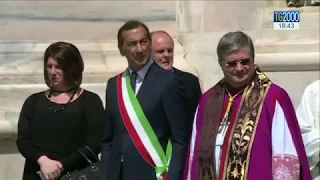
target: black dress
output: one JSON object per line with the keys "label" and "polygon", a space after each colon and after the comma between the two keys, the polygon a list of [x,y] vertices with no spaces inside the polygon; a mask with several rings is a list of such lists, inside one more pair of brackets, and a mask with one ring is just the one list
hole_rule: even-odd
{"label": "black dress", "polygon": [[[89,91],[85,90],[77,99],[73,101],[60,112],[54,112],[49,108],[50,101],[46,96],[44,91],[33,94],[27,98],[23,105],[20,115],[18,125],[18,131],[17,146],[19,151],[26,159],[23,175],[23,180],[41,180],[36,172],[40,170],[40,167],[37,162],[38,158],[45,155],[51,159],[56,160],[62,163],[64,169],[64,173],[85,167],[87,166],[87,163],[78,151],[79,149],[93,159],[91,153],[83,146],[86,145],[92,149],[96,154],[100,154],[103,132],[103,123],[105,114],[102,102],[98,95]],[[50,103],[54,109],[60,109],[65,106],[63,104]]]}

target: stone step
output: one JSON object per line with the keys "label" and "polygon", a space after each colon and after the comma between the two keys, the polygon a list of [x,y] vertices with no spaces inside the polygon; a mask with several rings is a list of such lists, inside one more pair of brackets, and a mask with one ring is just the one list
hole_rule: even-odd
{"label": "stone step", "polygon": [[319,50],[319,37],[320,39],[319,33],[319,29],[318,27],[314,27],[312,28],[303,29],[292,31],[281,31],[270,29],[263,29],[259,35],[259,37],[255,42],[256,45],[258,50],[257,53],[260,52],[262,53],[269,52],[271,47],[271,51],[278,52],[291,52],[294,47],[294,51],[303,52],[318,52]]}
{"label": "stone step", "polygon": [[[8,42],[0,42],[0,84],[44,84],[43,75],[43,54],[46,48],[49,46],[50,42]],[[101,42],[70,41],[78,47],[83,57],[85,64],[84,76],[83,83],[97,83],[106,82],[111,77],[119,73],[127,67],[127,62],[125,58],[119,54],[117,47],[117,41],[108,41]],[[188,69],[188,66],[183,59],[184,55],[183,49],[179,42],[175,39],[175,65],[181,69],[184,70]]]}
{"label": "stone step", "polygon": [[[117,37],[117,32],[120,27],[125,23],[123,22],[96,22],[98,23],[90,22],[42,22],[26,20],[16,21],[8,21],[0,20],[0,29],[1,27],[0,39],[4,41],[59,41],[94,41],[115,40]],[[145,23],[148,27],[150,31],[160,30],[164,30],[171,34],[172,36],[176,36],[176,26],[175,21],[158,21],[154,22],[147,22]],[[45,30],[38,30],[43,28],[45,26]]]}
{"label": "stone step", "polygon": [[151,31],[160,29],[168,31],[170,34],[175,35],[176,24],[175,1],[112,1],[110,0],[104,1],[35,1],[23,0],[25,1],[0,1],[0,26],[1,30],[0,37],[1,40],[16,41],[27,41],[31,40],[38,41],[58,40],[73,41],[88,41],[115,40],[117,36],[117,32],[121,25],[126,21],[133,19],[141,20],[147,24]]}
{"label": "stone step", "polygon": [[[10,85],[0,85],[0,103],[1,101],[0,109],[0,118],[2,118],[6,120],[12,120],[16,118],[12,118],[11,114],[14,114],[13,115],[17,112],[19,112],[21,108],[23,103],[27,97],[34,93],[42,91],[47,89],[46,85],[44,84],[14,84]],[[81,85],[83,88],[96,93],[98,94],[103,102],[105,102],[105,95],[106,83],[86,83]]]}
{"label": "stone step", "polygon": [[295,53],[299,53],[299,52],[303,53],[312,52],[319,52],[320,47],[319,40],[316,39],[312,40],[300,40],[302,41],[292,39],[286,40],[272,39],[269,39],[261,41],[256,41],[255,45],[255,49],[257,54],[270,53],[290,53],[294,51]]}
{"label": "stone step", "polygon": [[320,7],[318,6],[305,6],[303,7],[286,7],[282,8],[284,7],[278,8],[268,8],[269,11],[273,10],[278,11],[300,11],[301,14],[305,15],[309,15],[315,13],[319,13]]}
{"label": "stone step", "polygon": [[12,109],[3,107],[1,108],[0,109],[0,121],[3,120],[10,121],[14,121],[18,120],[21,107],[11,108]]}
{"label": "stone step", "polygon": [[7,119],[6,118],[6,113],[4,113],[8,110],[4,110],[0,109],[0,121],[3,120]]}

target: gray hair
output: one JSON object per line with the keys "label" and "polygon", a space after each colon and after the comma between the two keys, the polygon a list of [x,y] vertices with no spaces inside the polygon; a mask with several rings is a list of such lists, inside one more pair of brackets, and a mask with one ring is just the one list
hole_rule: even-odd
{"label": "gray hair", "polygon": [[228,32],[227,34],[223,35],[221,39],[219,41],[217,48],[217,53],[219,61],[220,63],[225,57],[225,56],[237,51],[242,48],[249,48],[250,50],[250,55],[252,59],[254,59],[255,53],[255,52],[252,40],[248,35],[240,31],[235,31],[237,32]]}

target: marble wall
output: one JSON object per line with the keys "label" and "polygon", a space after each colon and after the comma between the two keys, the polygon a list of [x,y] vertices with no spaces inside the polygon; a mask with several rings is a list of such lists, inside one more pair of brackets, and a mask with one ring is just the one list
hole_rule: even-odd
{"label": "marble wall", "polygon": [[302,92],[306,85],[319,78],[319,7],[308,7],[298,8],[301,12],[301,22],[299,31],[289,31],[283,32],[273,30],[272,14],[274,10],[283,10],[287,8],[285,1],[187,1],[29,1],[0,1],[0,8],[0,148],[0,179],[11,180],[20,180],[24,160],[17,151],[15,144],[17,121],[20,109],[25,98],[31,94],[46,88],[43,82],[43,69],[42,58],[45,48],[52,42],[59,40],[69,41],[75,44],[81,51],[85,61],[85,69],[83,87],[98,93],[104,102],[105,84],[110,77],[118,73],[127,66],[126,61],[118,52],[116,44],[116,34],[118,29],[126,20],[134,18],[144,21],[153,30],[166,30],[173,36],[176,44],[175,63],[176,67],[199,76],[203,92],[212,86],[222,77],[222,73],[217,62],[216,49],[217,43],[221,36],[228,31],[242,30],[246,32],[253,38],[256,48],[256,61],[272,80],[287,89],[292,98],[295,105],[299,102]]}

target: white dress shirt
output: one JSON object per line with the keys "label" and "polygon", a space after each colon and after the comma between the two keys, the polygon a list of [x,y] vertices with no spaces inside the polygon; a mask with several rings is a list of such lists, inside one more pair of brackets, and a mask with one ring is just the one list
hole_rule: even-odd
{"label": "white dress shirt", "polygon": [[319,157],[320,151],[320,97],[320,80],[317,80],[306,87],[306,88],[303,94],[302,99],[299,105],[296,110],[297,116],[301,130],[304,143],[309,162],[310,167],[314,180],[320,180],[320,170],[319,172],[320,165],[320,161]]}
{"label": "white dress shirt", "polygon": [[[135,91],[136,96],[140,88],[147,73],[150,67],[153,62],[153,60],[149,60],[148,62],[143,68],[136,72],[137,74],[136,82]],[[130,74],[130,76],[133,71],[129,68],[128,67]]]}

